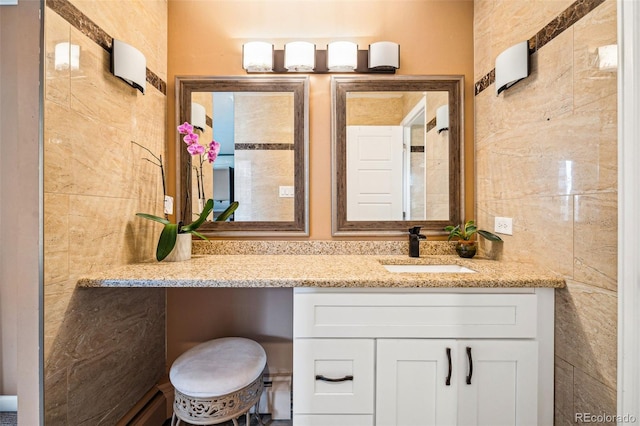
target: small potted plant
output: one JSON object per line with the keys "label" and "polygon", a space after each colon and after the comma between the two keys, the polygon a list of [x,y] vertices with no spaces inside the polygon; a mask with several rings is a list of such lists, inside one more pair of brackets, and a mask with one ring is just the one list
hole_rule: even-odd
{"label": "small potted plant", "polygon": [[443,229],[449,233],[448,240],[450,242],[452,238],[457,237],[458,241],[455,249],[459,256],[465,258],[471,258],[475,256],[477,249],[477,243],[475,240],[471,240],[472,236],[477,233],[490,241],[502,241],[502,239],[497,235],[485,230],[477,229],[474,220],[469,220],[464,225],[448,226]]}
{"label": "small potted plant", "polygon": [[[144,213],[135,213],[140,217],[161,223],[164,227],[159,238],[156,251],[156,260],[179,261],[191,259],[191,248],[192,234],[206,240],[205,236],[196,231],[204,223],[213,209],[213,200],[209,199],[205,202],[204,190],[200,191],[204,186],[202,180],[202,169],[205,155],[209,163],[213,163],[217,158],[221,145],[213,139],[206,148],[199,143],[199,137],[190,123],[186,122],[177,127],[178,132],[184,136],[183,140],[187,146],[187,150],[191,156],[200,156],[200,172],[198,176],[199,182],[199,200],[204,204],[198,219],[186,225],[181,222],[177,223],[172,223],[168,220],[168,216],[162,217]],[[148,152],[154,159],[145,159],[160,168],[163,188],[163,194],[166,198],[164,167],[161,155],[156,155],[144,146],[132,141],[132,142]],[[226,221],[235,211],[238,207],[239,203],[235,200],[225,211],[216,217],[213,221]]]}

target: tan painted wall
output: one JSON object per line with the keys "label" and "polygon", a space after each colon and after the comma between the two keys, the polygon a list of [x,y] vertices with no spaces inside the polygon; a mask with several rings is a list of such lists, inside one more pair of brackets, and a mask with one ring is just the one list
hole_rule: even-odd
{"label": "tan painted wall", "polygon": [[[297,1],[293,0],[244,1],[240,2],[227,1],[209,2],[182,0],[169,0],[169,41],[168,86],[169,111],[168,130],[170,144],[175,140],[174,77],[178,75],[246,75],[242,69],[242,43],[262,38],[273,41],[280,50],[285,42],[301,39],[314,41],[319,47],[338,38],[353,40],[363,47],[374,41],[393,40],[401,45],[401,67],[399,74],[412,75],[465,74],[465,186],[473,189],[473,46],[472,33],[473,5],[471,1],[395,0],[366,1],[348,0]],[[310,239],[331,239],[331,160],[330,156],[331,136],[331,96],[329,75],[312,75],[310,79]],[[469,216],[473,216],[473,191],[467,191],[465,205]]]}
{"label": "tan painted wall", "polygon": [[[595,66],[596,47],[616,43],[616,0],[607,0],[533,55],[531,76],[496,98],[494,84],[475,97],[477,184],[477,206],[479,226],[491,228],[495,216],[513,217],[514,236],[505,236],[503,259],[530,263],[563,276],[567,280],[568,288],[556,291],[555,370],[555,406],[556,424],[574,424],[574,413],[616,414],[617,222],[617,128],[616,73],[600,72]],[[504,2],[476,1],[475,6],[475,75],[480,78],[492,69],[495,56],[510,45],[529,38],[573,1]]]}
{"label": "tan painted wall", "polygon": [[[166,125],[166,96],[149,84],[144,96],[110,73],[110,54],[46,6],[44,13],[45,27],[44,173],[44,289],[45,419],[47,424],[114,424],[164,374],[165,294],[163,289],[114,290],[110,289],[76,290],[76,280],[84,274],[152,258],[161,228],[158,224],[135,217],[136,211],[162,215],[162,188],[159,169],[143,159],[150,155],[130,142],[135,140],[157,154],[164,154]],[[165,1],[137,1],[117,2],[73,1],[76,7],[110,35],[134,45],[146,55],[148,69],[166,80],[166,39],[158,34],[166,34],[167,6]],[[56,70],[54,66],[55,46],[59,41],[80,45],[80,65],[78,70]],[[136,16],[136,25],[131,25],[132,16]]]}
{"label": "tan painted wall", "polygon": [[40,2],[22,2],[15,6],[0,6],[0,248],[0,346],[0,395],[18,395],[20,423],[26,425],[39,423],[41,414],[39,394],[40,378],[39,374],[40,354],[39,330],[41,313],[39,305],[40,283],[39,263],[40,259],[39,145],[39,110],[40,14]]}

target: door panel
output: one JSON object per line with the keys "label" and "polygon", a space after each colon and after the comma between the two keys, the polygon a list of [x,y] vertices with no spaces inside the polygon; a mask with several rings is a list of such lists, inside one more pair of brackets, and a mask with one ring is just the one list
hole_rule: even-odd
{"label": "door panel", "polygon": [[401,126],[347,126],[347,220],[403,220],[402,191],[402,163],[403,151]]}
{"label": "door panel", "polygon": [[[457,342],[450,340],[386,340],[382,339],[377,341],[377,379],[376,402],[376,426],[432,425],[437,426],[455,425],[456,407],[456,386],[455,379],[458,374],[453,369],[450,384],[446,385],[449,368],[446,348],[454,349]],[[451,350],[452,366],[456,366],[455,350]]]}
{"label": "door panel", "polygon": [[[459,385],[458,425],[511,426],[537,425],[537,362],[538,356],[537,341],[523,341],[472,340],[459,342],[459,370],[463,370],[465,375]],[[467,384],[466,377],[469,373],[469,361],[466,350],[467,347],[471,348],[472,371],[471,384]]]}

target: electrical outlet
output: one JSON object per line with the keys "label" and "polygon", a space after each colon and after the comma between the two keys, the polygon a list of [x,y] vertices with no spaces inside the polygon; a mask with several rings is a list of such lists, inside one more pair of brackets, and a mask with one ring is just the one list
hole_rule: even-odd
{"label": "electrical outlet", "polygon": [[174,201],[173,197],[166,195],[164,201],[164,213],[167,214],[173,214],[174,202]]}
{"label": "electrical outlet", "polygon": [[512,218],[502,217],[495,217],[495,221],[494,232],[509,235],[513,235],[513,231]]}

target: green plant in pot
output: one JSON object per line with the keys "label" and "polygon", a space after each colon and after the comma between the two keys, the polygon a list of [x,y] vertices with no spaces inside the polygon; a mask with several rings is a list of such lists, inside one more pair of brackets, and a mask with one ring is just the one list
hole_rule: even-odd
{"label": "green plant in pot", "polygon": [[[136,213],[136,215],[144,218],[164,224],[164,227],[160,235],[156,251],[156,260],[161,261],[168,257],[174,248],[178,239],[178,235],[185,234],[190,234],[195,235],[207,241],[207,237],[201,234],[196,231],[205,221],[213,209],[213,199],[208,199],[199,217],[188,225],[183,225],[182,221],[177,224],[171,223],[168,219],[144,213]],[[235,200],[226,210],[215,218],[215,221],[226,221],[240,205]]]}
{"label": "green plant in pot", "polygon": [[[164,227],[159,238],[156,251],[156,258],[159,262],[163,260],[172,261],[186,260],[191,257],[191,234],[207,240],[205,236],[196,231],[204,223],[213,210],[213,200],[209,199],[205,202],[203,174],[203,165],[205,158],[211,165],[216,159],[220,150],[220,144],[213,140],[205,147],[199,143],[199,134],[195,132],[194,126],[186,122],[176,128],[182,136],[188,152],[192,157],[199,157],[199,169],[195,167],[198,178],[198,196],[204,205],[197,219],[186,225],[182,222],[172,223],[168,220],[168,216],[162,217],[144,213],[135,213],[140,217],[161,223]],[[156,155],[144,146],[132,141],[136,145],[147,151],[154,159],[145,159],[160,168],[163,187],[163,194],[166,199],[166,189],[163,163],[161,155]],[[213,221],[226,221],[239,206],[239,202],[233,201],[226,210],[217,216]]]}
{"label": "green plant in pot", "polygon": [[502,241],[502,239],[497,235],[485,230],[478,229],[473,220],[468,220],[464,225],[448,226],[443,229],[448,232],[449,232],[448,241],[450,241],[454,238],[458,238],[456,246],[456,251],[460,257],[467,258],[471,258],[475,256],[477,249],[477,242],[471,238],[476,233],[491,241]]}

